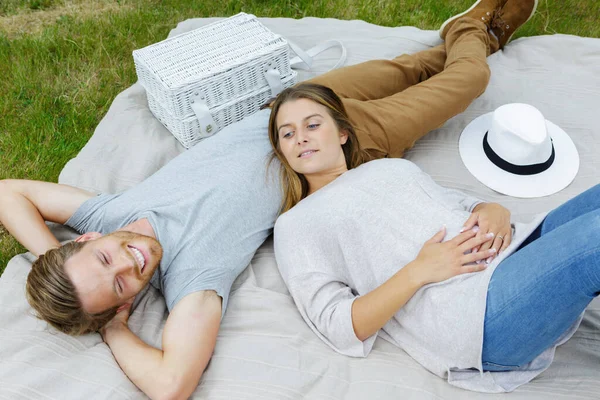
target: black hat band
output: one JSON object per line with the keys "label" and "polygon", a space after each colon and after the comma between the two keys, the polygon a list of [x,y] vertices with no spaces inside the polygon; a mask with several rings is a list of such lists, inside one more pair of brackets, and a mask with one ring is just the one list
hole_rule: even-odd
{"label": "black hat band", "polygon": [[555,150],[551,139],[552,151],[548,160],[542,163],[526,165],[518,165],[508,162],[499,156],[491,147],[487,139],[488,131],[486,131],[483,140],[483,149],[486,155],[491,162],[501,169],[507,172],[518,175],[534,175],[546,171],[553,163],[555,159]]}

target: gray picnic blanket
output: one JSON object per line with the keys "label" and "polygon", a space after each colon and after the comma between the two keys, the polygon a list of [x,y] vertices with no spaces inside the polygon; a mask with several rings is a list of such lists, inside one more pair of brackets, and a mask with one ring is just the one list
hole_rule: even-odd
{"label": "gray picnic blanket", "polygon": [[[600,181],[600,132],[597,121],[600,108],[600,40],[564,35],[553,35],[519,39],[489,58],[492,74],[488,90],[465,111],[419,141],[406,157],[419,165],[439,183],[508,206],[516,218],[525,221],[535,213],[553,208]],[[425,370],[405,353],[384,340],[378,339],[370,356],[365,359],[352,359],[336,353],[319,340],[303,322],[277,270],[271,240],[267,240],[234,285],[229,307],[223,321],[214,355],[193,397],[197,399],[298,399],[505,399],[600,399],[600,301],[594,301],[588,309],[581,327],[568,343],[558,348],[555,361],[551,367],[532,382],[507,395],[484,395],[455,388]],[[98,333],[74,338],[48,330],[46,324],[32,317],[24,296],[24,283],[33,258],[29,253],[12,258],[0,281],[0,399],[140,399],[147,398],[124,375]],[[581,168],[574,182],[560,193],[540,199],[519,199],[503,196],[482,185],[467,172],[458,155],[458,136],[469,121],[508,102],[522,102],[534,105],[549,119],[572,136],[581,158]],[[141,181],[184,150],[148,110],[145,93],[142,87],[136,84],[118,95],[87,145],[62,171],[60,182],[95,191],[114,192],[123,190]],[[349,50],[347,64],[415,52],[440,43],[437,32],[408,27],[388,28],[357,21],[305,18],[300,20],[282,19],[261,19],[265,25],[306,49],[329,37],[341,40]],[[159,292],[149,288],[139,299],[130,321],[130,328],[149,344],[160,348],[162,327],[167,316],[165,304]],[[323,72],[334,64],[339,54],[333,50],[319,57],[312,73],[301,72],[302,79]],[[170,34],[180,33],[214,21],[210,18],[184,21]],[[63,241],[75,237],[75,233],[56,225],[53,230]]]}

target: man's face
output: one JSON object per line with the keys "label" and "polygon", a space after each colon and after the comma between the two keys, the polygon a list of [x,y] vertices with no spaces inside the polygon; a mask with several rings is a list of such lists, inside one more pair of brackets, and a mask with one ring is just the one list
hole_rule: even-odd
{"label": "man's face", "polygon": [[85,311],[93,314],[102,312],[113,307],[122,305],[139,293],[149,282],[159,264],[162,257],[162,248],[158,241],[151,237],[135,233],[123,231],[119,231],[94,239],[88,239],[85,245],[79,252],[68,259],[65,264],[65,270],[75,286]]}

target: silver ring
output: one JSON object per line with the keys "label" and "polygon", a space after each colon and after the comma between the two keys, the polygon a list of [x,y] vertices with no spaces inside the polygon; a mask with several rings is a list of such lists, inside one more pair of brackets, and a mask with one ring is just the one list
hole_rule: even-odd
{"label": "silver ring", "polygon": [[504,236],[500,235],[498,235],[496,236],[502,240],[504,240]]}

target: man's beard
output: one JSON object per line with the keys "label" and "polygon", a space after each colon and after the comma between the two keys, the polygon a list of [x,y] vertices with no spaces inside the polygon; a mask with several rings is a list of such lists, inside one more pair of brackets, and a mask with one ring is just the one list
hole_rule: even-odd
{"label": "man's beard", "polygon": [[156,262],[156,267],[154,270],[159,266],[162,259],[163,253],[163,249],[160,243],[153,237],[129,231],[116,231],[106,235],[107,236],[111,236],[117,238],[122,241],[125,246],[129,243],[138,241],[142,241],[147,244],[148,250],[151,257],[155,258]]}

